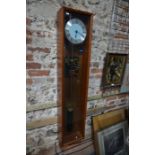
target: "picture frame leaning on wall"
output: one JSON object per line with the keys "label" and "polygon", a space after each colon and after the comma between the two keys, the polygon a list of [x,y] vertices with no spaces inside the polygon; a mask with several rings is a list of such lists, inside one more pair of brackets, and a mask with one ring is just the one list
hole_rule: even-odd
{"label": "picture frame leaning on wall", "polygon": [[123,121],[123,122],[118,123],[100,131],[97,134],[98,145],[98,149],[99,155],[128,155],[128,141],[127,143],[128,135],[128,125],[127,121]]}

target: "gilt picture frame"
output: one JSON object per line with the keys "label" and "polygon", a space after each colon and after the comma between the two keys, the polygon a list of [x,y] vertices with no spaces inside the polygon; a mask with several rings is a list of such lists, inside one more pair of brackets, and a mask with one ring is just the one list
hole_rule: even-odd
{"label": "gilt picture frame", "polygon": [[110,87],[120,86],[122,82],[124,72],[128,54],[119,54],[111,53],[107,53],[104,66],[103,73],[103,79],[102,84],[103,88]]}
{"label": "gilt picture frame", "polygon": [[97,133],[98,149],[98,151],[99,155],[128,155],[128,151],[126,146],[128,125],[126,120],[122,122],[118,123],[114,125],[102,130]]}
{"label": "gilt picture frame", "polygon": [[129,91],[129,63],[126,64],[126,65],[124,74],[122,84],[120,89],[120,93],[128,93]]}

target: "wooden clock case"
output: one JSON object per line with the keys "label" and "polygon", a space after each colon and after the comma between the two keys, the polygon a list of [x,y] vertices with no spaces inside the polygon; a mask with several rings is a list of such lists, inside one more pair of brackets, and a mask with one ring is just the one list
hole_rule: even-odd
{"label": "wooden clock case", "polygon": [[[62,7],[58,13],[58,36],[57,40],[58,50],[58,101],[59,109],[58,113],[59,117],[58,116],[59,136],[60,146],[64,147],[78,142],[84,138],[85,132],[85,122],[86,118],[87,100],[88,89],[89,75],[89,70],[90,58],[91,48],[92,32],[93,14],[88,12],[78,10],[67,7]],[[64,29],[66,24],[67,20],[66,14],[71,14],[72,17],[78,18],[83,21],[86,27],[87,33],[86,39],[82,44],[76,45],[71,44],[66,38]]]}

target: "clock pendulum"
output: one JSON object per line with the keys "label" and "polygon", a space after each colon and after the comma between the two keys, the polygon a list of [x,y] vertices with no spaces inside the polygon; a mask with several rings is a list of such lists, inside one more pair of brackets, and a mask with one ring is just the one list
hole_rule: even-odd
{"label": "clock pendulum", "polygon": [[84,137],[85,126],[86,112],[87,98],[88,88],[89,66],[90,54],[91,46],[91,42],[92,22],[93,14],[88,12],[77,10],[70,8],[66,7],[62,7],[58,14],[58,84],[58,91],[59,89],[58,96],[58,104],[60,104],[60,115],[59,119],[60,127],[60,142],[62,146],[76,142]]}
{"label": "clock pendulum", "polygon": [[[73,74],[71,73],[74,71],[73,68],[73,46],[71,43],[71,49],[70,53],[71,51],[71,56],[69,57],[69,61],[72,62],[68,65],[72,65],[70,67],[69,73],[70,79],[70,86],[69,90],[70,90],[69,92],[70,100],[67,104],[66,102],[67,106],[66,113],[66,128],[67,132],[71,132],[73,129],[73,121],[74,117],[73,113],[74,115],[74,110],[73,106],[74,102],[72,100],[72,92],[73,88],[71,87],[73,87],[72,80],[73,76],[72,78]],[[68,39],[68,40],[72,41],[70,40],[71,36],[70,38],[69,31],[69,26],[66,24],[68,26],[66,29],[65,27],[66,36],[69,36]],[[70,21],[71,19],[71,15],[69,15],[70,17]]]}

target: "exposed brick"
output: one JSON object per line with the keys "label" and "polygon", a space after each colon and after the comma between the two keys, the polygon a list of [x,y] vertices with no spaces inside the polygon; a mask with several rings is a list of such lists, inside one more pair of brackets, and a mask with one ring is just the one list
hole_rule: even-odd
{"label": "exposed brick", "polygon": [[49,74],[49,70],[29,70],[28,72],[29,76],[48,76]]}
{"label": "exposed brick", "polygon": [[48,36],[49,37],[53,36],[52,35],[49,31]]}
{"label": "exposed brick", "polygon": [[96,94],[101,94],[101,91],[99,89],[97,92],[96,90]]}
{"label": "exposed brick", "polygon": [[96,78],[102,78],[102,73],[98,73],[100,74],[96,74],[95,77]]}
{"label": "exposed brick", "polygon": [[52,63],[47,66],[50,68],[54,68],[55,66],[56,65]]}
{"label": "exposed brick", "polygon": [[107,98],[106,97],[106,101],[116,100],[117,98],[117,96],[111,96]]}
{"label": "exposed brick", "polygon": [[38,37],[45,37],[46,36],[44,32],[38,31],[37,34]]}
{"label": "exposed brick", "polygon": [[126,105],[126,103],[121,103],[117,106],[122,106]]}
{"label": "exposed brick", "polygon": [[101,73],[102,71],[102,69],[92,68],[91,71],[91,73]]}
{"label": "exposed brick", "polygon": [[32,32],[28,29],[26,29],[26,35],[28,35],[32,36]]}
{"label": "exposed brick", "polygon": [[42,31],[38,31],[38,33],[37,31],[38,37],[46,37],[46,33]]}
{"label": "exposed brick", "polygon": [[120,34],[116,34],[114,37],[114,38],[121,39],[128,39],[128,35]]}
{"label": "exposed brick", "polygon": [[31,44],[32,42],[32,38],[28,37],[26,39],[26,44]]}
{"label": "exposed brick", "polygon": [[[52,12],[48,11],[50,9],[48,1],[44,3],[44,7],[47,11],[38,10],[42,7],[42,3],[40,1],[28,0],[27,4],[28,6],[27,10],[28,12],[26,21],[27,31],[27,38],[32,38],[30,44],[27,45],[27,63],[32,63],[36,62],[41,64],[41,69],[27,69],[27,83],[29,84],[27,88],[28,95],[27,96],[27,102],[28,106],[51,102],[58,102],[57,94],[59,90],[60,96],[62,95],[60,89],[62,77],[56,74],[57,73],[57,58],[56,53],[57,48],[55,44],[57,40],[56,35],[57,34],[56,23],[59,23],[55,13],[58,11],[61,5],[71,6],[75,6],[79,9],[92,12],[96,14],[95,18],[93,38],[92,47],[91,65],[90,70],[89,84],[90,92],[89,96],[94,95],[103,95],[103,105],[106,109],[102,108],[102,112],[98,107],[102,101],[101,99],[93,101],[98,105],[95,109],[95,114],[103,112],[107,110],[108,111],[119,108],[118,104],[122,102],[124,98],[118,99],[118,95],[116,95],[120,90],[118,87],[116,91],[112,90],[116,88],[107,88],[103,90],[100,90],[100,84],[102,79],[103,67],[102,63],[105,56],[107,52],[118,53],[124,51],[127,53],[129,52],[124,49],[128,44],[128,40],[124,39],[114,38],[114,35],[121,34],[128,34],[120,31],[121,27],[123,27],[123,31],[128,31],[128,27],[127,22],[128,14],[122,11],[119,17],[115,19],[117,23],[118,19],[123,25],[119,25],[115,28],[118,30],[112,31],[108,29],[111,24],[113,14],[112,9],[113,5],[113,1],[87,0],[89,7],[81,7],[82,1],[78,1],[74,0],[70,1],[52,1]],[[31,155],[50,155],[55,154],[55,147],[58,147],[52,142],[59,139],[52,134],[47,134],[48,131],[52,129],[53,131],[53,126],[49,125],[42,128],[31,130],[27,130],[27,133],[30,135],[31,141],[27,141],[27,153],[31,152]],[[27,114],[29,119],[31,117],[41,118],[45,116],[41,114],[51,113],[52,115],[56,112],[55,111],[41,110],[37,112],[32,112],[32,115]],[[116,99],[106,102],[107,97],[104,96],[111,95],[115,93]],[[108,31],[112,34],[111,38],[110,43],[106,41],[109,36]],[[90,124],[86,120],[86,130]],[[123,5],[125,3],[116,2],[115,4]],[[51,146],[50,150],[43,150]],[[92,134],[87,131],[86,135]],[[61,66],[58,72],[62,70]],[[60,106],[60,100],[57,106]],[[128,95],[126,98],[128,102]],[[54,125],[58,128],[57,124]],[[112,49],[111,46],[111,42],[112,44]],[[58,84],[58,89],[57,86],[57,82]],[[105,94],[102,92],[105,91]],[[60,60],[58,57],[58,61]],[[62,63],[58,63],[60,65]]]}
{"label": "exposed brick", "polygon": [[128,95],[129,94],[122,94],[118,96],[118,99],[126,98]]}
{"label": "exposed brick", "polygon": [[128,13],[129,12],[129,8],[127,7],[126,7],[121,8],[125,10],[124,11]]}
{"label": "exposed brick", "polygon": [[93,63],[93,67],[94,67],[98,68],[99,66],[99,62],[95,62]]}
{"label": "exposed brick", "polygon": [[105,110],[108,110],[116,107],[116,105],[112,105],[105,107]]}
{"label": "exposed brick", "polygon": [[37,48],[32,47],[28,47],[28,50],[32,52],[39,51],[39,52],[50,53],[50,48],[43,48],[35,47]]}
{"label": "exposed brick", "polygon": [[26,18],[26,25],[29,26],[31,25],[32,20],[30,18]]}
{"label": "exposed brick", "polygon": [[32,81],[33,83],[32,79],[26,79],[26,84],[28,85],[32,85]]}
{"label": "exposed brick", "polygon": [[115,103],[115,101],[111,101],[107,104],[110,105],[114,105]]}
{"label": "exposed brick", "polygon": [[129,25],[126,23],[119,23],[119,27],[124,27],[128,28]]}
{"label": "exposed brick", "polygon": [[27,54],[26,57],[26,61],[32,61],[33,59],[33,55],[29,54]]}
{"label": "exposed brick", "polygon": [[126,103],[127,101],[127,99],[121,99],[122,104],[123,103]]}
{"label": "exposed brick", "polygon": [[36,155],[50,155],[55,154],[54,146],[53,149],[51,146],[51,148],[44,150],[40,150],[38,154]]}
{"label": "exposed brick", "polygon": [[51,37],[52,36],[51,32],[45,31],[34,31],[36,30],[30,31],[29,29],[30,32],[36,34],[37,37]]}
{"label": "exposed brick", "polygon": [[37,63],[26,63],[26,68],[29,69],[40,69],[41,68],[41,64]]}

